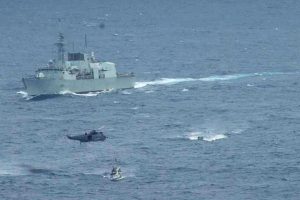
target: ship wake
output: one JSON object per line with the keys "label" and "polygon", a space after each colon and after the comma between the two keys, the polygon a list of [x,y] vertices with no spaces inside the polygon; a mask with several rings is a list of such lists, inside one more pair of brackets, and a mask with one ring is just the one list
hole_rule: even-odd
{"label": "ship wake", "polygon": [[100,94],[107,93],[113,91],[113,89],[109,89],[109,90],[98,91],[94,92],[80,93],[76,93],[68,90],[64,90],[58,93],[61,95],[72,95],[77,96],[90,97],[94,97],[99,95]]}
{"label": "ship wake", "polygon": [[94,97],[100,95],[98,94],[108,93],[114,90],[112,89],[108,90],[94,92],[80,93],[71,92],[73,91],[65,90],[58,93],[60,94],[46,95],[38,95],[32,96],[27,93],[28,92],[22,91],[17,92],[17,94],[21,95],[22,98],[26,100],[41,100],[58,97],[61,96],[73,96],[90,97]]}
{"label": "ship wake", "polygon": [[199,78],[163,78],[156,80],[152,81],[136,82],[134,87],[137,88],[142,88],[146,86],[153,85],[170,85],[186,82],[198,81],[207,82],[226,81],[239,79],[246,78],[262,76],[267,76],[280,75],[289,74],[291,73],[279,72],[261,72],[259,73],[237,74],[225,75],[215,75],[207,77]]}
{"label": "ship wake", "polygon": [[99,92],[92,92],[84,93],[80,94],[82,93],[76,93],[68,90],[64,90],[58,93],[61,95],[67,95],[82,96],[89,97],[94,96],[96,96],[101,93]]}

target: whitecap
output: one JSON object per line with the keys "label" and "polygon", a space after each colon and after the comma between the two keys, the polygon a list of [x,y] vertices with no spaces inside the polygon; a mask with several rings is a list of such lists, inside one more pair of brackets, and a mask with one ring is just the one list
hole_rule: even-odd
{"label": "whitecap", "polygon": [[181,90],[183,91],[181,92],[188,92],[189,90],[185,88]]}

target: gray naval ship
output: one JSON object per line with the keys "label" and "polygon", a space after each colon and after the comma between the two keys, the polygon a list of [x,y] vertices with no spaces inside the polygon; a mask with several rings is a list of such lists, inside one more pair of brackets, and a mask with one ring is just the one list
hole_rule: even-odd
{"label": "gray naval ship", "polygon": [[134,87],[134,73],[129,73],[123,74],[117,73],[115,64],[111,62],[101,62],[96,59],[93,52],[90,55],[85,53],[65,53],[65,49],[64,36],[60,32],[58,42],[54,44],[57,46],[57,60],[50,60],[47,66],[37,70],[35,76],[27,77],[22,79],[24,85],[27,93],[32,96],[45,95],[61,94],[65,92],[84,93],[114,89],[126,89]]}

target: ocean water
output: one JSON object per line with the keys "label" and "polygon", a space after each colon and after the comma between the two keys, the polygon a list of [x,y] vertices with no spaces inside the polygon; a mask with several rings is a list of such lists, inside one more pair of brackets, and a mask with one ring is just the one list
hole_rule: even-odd
{"label": "ocean water", "polygon": [[[0,199],[82,199],[224,199],[229,200],[252,199],[300,199],[300,104],[299,100],[300,56],[300,2],[291,0],[284,1],[262,0],[247,1],[231,0],[181,0],[147,1],[143,0],[63,1],[7,1],[1,0],[0,5],[0,160]],[[32,99],[25,94],[21,81],[22,77],[31,74],[55,55],[54,43],[59,31],[65,34],[69,49],[83,50],[85,33],[88,37],[88,51],[94,51],[97,58],[117,63],[119,72],[135,72],[137,81],[133,89],[118,91],[114,90],[100,93],[76,94],[69,91],[62,91],[62,95],[54,98]],[[66,139],[66,135],[79,134],[92,129],[101,129],[108,138],[106,141],[83,144]],[[116,158],[126,178],[117,182],[110,181],[108,175]],[[202,137],[202,141],[196,139]]]}

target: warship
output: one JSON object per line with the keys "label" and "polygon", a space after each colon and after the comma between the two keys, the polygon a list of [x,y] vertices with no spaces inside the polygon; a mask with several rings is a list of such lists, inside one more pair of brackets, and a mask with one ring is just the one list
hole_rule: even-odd
{"label": "warship", "polygon": [[[115,64],[111,62],[101,62],[96,59],[93,52],[89,54],[77,52],[70,52],[66,53],[65,50],[64,35],[59,32],[58,42],[55,44],[57,48],[57,60],[50,60],[47,66],[37,70],[34,76],[22,78],[22,81],[25,87],[26,92],[31,96],[48,95],[63,94],[68,92],[75,93],[84,93],[102,91],[114,89],[128,89],[134,87],[134,73],[117,73]],[[85,39],[85,45],[86,43],[86,37]]]}

